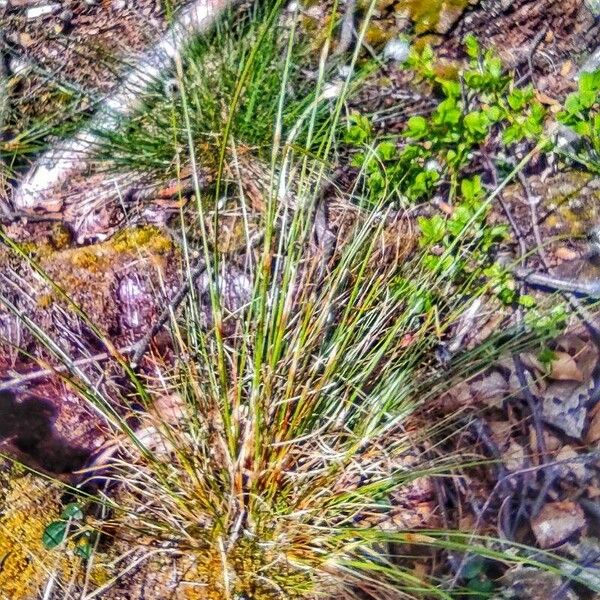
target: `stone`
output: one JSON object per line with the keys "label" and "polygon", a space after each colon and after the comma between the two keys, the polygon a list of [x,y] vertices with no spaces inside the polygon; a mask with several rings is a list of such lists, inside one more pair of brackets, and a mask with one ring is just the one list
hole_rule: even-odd
{"label": "stone", "polygon": [[540,511],[537,516],[531,519],[531,526],[537,542],[542,549],[546,549],[555,547],[567,541],[573,536],[577,534],[583,533],[586,528],[586,522],[583,510],[576,502],[570,501],[548,502]]}
{"label": "stone", "polygon": [[398,38],[394,38],[387,43],[384,49],[383,54],[384,59],[401,63],[405,62],[409,56],[410,52],[410,44],[406,39]]}

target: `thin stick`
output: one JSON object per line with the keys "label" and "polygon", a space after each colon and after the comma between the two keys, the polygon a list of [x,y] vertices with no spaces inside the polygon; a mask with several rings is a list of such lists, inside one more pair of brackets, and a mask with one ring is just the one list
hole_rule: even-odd
{"label": "thin stick", "polygon": [[341,55],[348,51],[352,43],[354,31],[354,18],[357,3],[356,0],[346,0],[346,5],[342,22],[339,43],[335,51],[335,55]]}
{"label": "thin stick", "polygon": [[137,367],[154,337],[186,298],[191,289],[191,287],[206,270],[206,264],[202,263],[192,270],[189,276],[169,304],[163,311],[155,322],[145,335],[134,345],[134,351],[131,360],[131,364],[133,368]]}
{"label": "thin stick", "polygon": [[[108,360],[115,357],[106,351],[92,356],[75,360],[70,366],[64,365],[60,365],[22,374],[0,383],[0,392],[10,390],[20,386],[40,380],[53,375],[64,373],[71,371],[72,367],[79,367],[94,363]],[[136,350],[137,344],[136,344],[117,349],[120,354],[128,354]]]}
{"label": "thin stick", "polygon": [[[539,218],[537,208],[539,200],[532,193],[525,177],[521,171],[518,175],[520,182],[525,192],[530,209],[532,228],[538,254],[541,262],[546,272],[551,277],[551,271],[550,264],[545,251],[539,226]],[[576,289],[562,289],[551,286],[545,285],[541,287],[553,287],[559,291],[571,306],[576,314],[593,336],[597,344],[600,344],[600,330],[595,326],[593,318],[575,295],[577,293],[581,293]],[[561,281],[563,285],[570,283],[571,286],[580,285],[576,282],[569,282]],[[594,297],[594,294],[586,294],[582,294]],[[555,283],[562,280],[553,279]],[[600,290],[600,282],[598,285]]]}

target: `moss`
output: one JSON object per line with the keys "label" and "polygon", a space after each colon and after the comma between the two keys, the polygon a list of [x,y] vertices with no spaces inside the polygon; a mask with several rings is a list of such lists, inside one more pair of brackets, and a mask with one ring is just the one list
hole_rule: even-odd
{"label": "moss", "polygon": [[[224,559],[228,570],[229,595],[233,597],[245,597],[257,600],[277,600],[282,597],[282,590],[285,590],[285,597],[290,599],[306,597],[307,593],[314,592],[315,582],[309,571],[302,571],[288,564],[285,557],[267,549],[267,545],[261,545],[256,540],[240,539],[225,557],[218,551],[216,543],[212,549],[188,555],[185,562],[188,562],[186,578],[196,584],[184,590],[185,600],[220,600],[227,596],[223,577]],[[179,568],[184,568],[182,563]]]}
{"label": "moss", "polygon": [[171,239],[156,227],[139,227],[125,230],[116,236],[112,244],[112,248],[117,252],[129,252],[143,249],[153,254],[167,254],[174,248]]}
{"label": "moss", "polygon": [[13,474],[3,483],[7,487],[0,518],[0,588],[5,597],[15,600],[25,600],[35,596],[48,579],[49,573],[55,571],[64,578],[70,578],[79,567],[79,559],[64,552],[52,552],[45,549],[42,543],[43,532],[50,521],[58,517],[61,509],[58,486],[35,478],[31,475],[17,475]]}
{"label": "moss", "polygon": [[95,270],[97,269],[100,258],[98,254],[96,254],[95,249],[84,248],[77,252],[73,253],[71,259],[73,266],[89,270]]}
{"label": "moss", "polygon": [[52,245],[55,250],[63,250],[67,248],[71,245],[72,239],[71,233],[65,225],[61,223],[56,223],[52,228],[50,239]]}
{"label": "moss", "polygon": [[0,505],[0,599],[9,598],[13,600],[29,600],[38,597],[39,592],[47,582],[51,574],[57,577],[57,587],[67,583],[82,584],[87,576],[89,583],[95,586],[103,585],[114,575],[105,565],[103,555],[96,555],[89,568],[75,553],[75,542],[68,541],[65,548],[50,550],[46,549],[42,542],[44,532],[49,523],[59,518],[62,508],[61,498],[62,490],[60,484],[36,477],[15,463],[0,475],[0,489],[3,493]]}
{"label": "moss", "polygon": [[469,4],[469,0],[401,0],[396,6],[396,10],[399,12],[407,11],[414,24],[416,33],[424,33],[433,32],[442,34],[447,33],[452,26],[461,15]]}
{"label": "moss", "polygon": [[41,308],[49,308],[52,304],[54,300],[53,296],[50,294],[41,294],[37,299],[37,305]]}
{"label": "moss", "polygon": [[391,28],[385,22],[373,21],[369,26],[365,34],[365,41],[372,46],[378,46],[383,44],[395,34],[395,31]]}

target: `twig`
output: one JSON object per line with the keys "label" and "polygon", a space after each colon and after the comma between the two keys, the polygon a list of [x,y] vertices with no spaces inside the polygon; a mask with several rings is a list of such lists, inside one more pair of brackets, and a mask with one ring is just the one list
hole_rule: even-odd
{"label": "twig", "polygon": [[98,139],[98,131],[111,131],[121,126],[123,118],[131,114],[138,107],[142,97],[142,92],[155,82],[172,64],[191,37],[207,30],[224,10],[238,3],[240,0],[196,0],[181,11],[169,31],[153,46],[146,52],[135,66],[124,78],[117,92],[108,97],[90,123],[75,136],[58,145],[40,157],[14,195],[13,204],[18,209],[30,209],[42,204],[48,190],[52,189],[70,175],[84,170],[89,161],[91,152]]}
{"label": "twig", "polygon": [[535,84],[534,73],[533,59],[538,47],[546,34],[549,28],[547,23],[536,35],[533,39],[527,54],[528,73],[523,74],[516,82],[515,85],[518,86],[524,82],[528,77]]}
{"label": "twig", "polygon": [[354,31],[354,18],[357,3],[356,0],[346,0],[346,5],[342,22],[339,43],[335,51],[335,55],[341,55],[348,51],[352,42]]}
{"label": "twig", "polygon": [[[539,218],[537,208],[539,199],[532,194],[526,179],[521,171],[518,175],[520,182],[525,192],[530,209],[532,228],[538,254],[541,262],[546,272],[551,275],[550,263],[545,252],[539,226]],[[600,330],[594,323],[593,318],[575,295],[578,291],[571,288],[571,290],[556,288],[563,296],[571,306],[578,317],[586,327],[593,337],[596,343],[600,345]],[[591,297],[595,297],[590,294],[583,294]]]}
{"label": "twig", "polygon": [[[0,31],[0,145],[5,139],[5,123],[9,105],[9,99],[8,92],[9,84],[8,80],[9,74],[5,59],[5,43],[4,34]],[[7,174],[7,170],[4,161],[0,157],[0,216],[10,214],[10,206],[4,198],[4,192]]]}
{"label": "twig", "polygon": [[202,263],[190,272],[189,276],[165,309],[163,311],[155,322],[145,335],[135,344],[133,354],[130,362],[133,368],[137,367],[154,337],[186,298],[191,289],[191,287],[206,270],[206,264]]}
{"label": "twig", "polygon": [[[104,352],[89,357],[83,358],[73,361],[71,365],[60,365],[18,375],[9,380],[0,382],[0,392],[10,390],[20,386],[40,380],[53,375],[64,373],[71,371],[73,367],[79,367],[94,363],[108,360],[114,358],[114,354]],[[137,343],[118,349],[118,352],[122,354],[128,354],[135,350]]]}
{"label": "twig", "polygon": [[511,269],[513,275],[528,285],[533,287],[546,288],[551,290],[584,296],[593,299],[600,299],[600,280],[595,280],[587,282],[562,279],[551,275],[533,271],[520,267]]}
{"label": "twig", "polygon": [[[527,249],[524,236],[508,205],[504,200],[501,193],[498,194],[498,201],[518,242],[521,259],[524,262],[527,254]],[[482,150],[481,154],[491,174],[493,187],[498,188],[498,172],[495,165],[487,153]],[[521,171],[519,171],[517,175],[521,175]]]}

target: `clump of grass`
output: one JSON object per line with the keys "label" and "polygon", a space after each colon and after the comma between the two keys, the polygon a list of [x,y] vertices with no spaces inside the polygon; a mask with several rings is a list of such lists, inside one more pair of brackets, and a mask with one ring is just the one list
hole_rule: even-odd
{"label": "clump of grass", "polygon": [[[238,146],[251,149],[257,158],[269,159],[270,155],[274,122],[283,101],[282,132],[286,133],[315,101],[319,89],[315,84],[319,68],[308,43],[299,41],[295,27],[286,22],[281,9],[281,2],[272,2],[223,18],[211,34],[190,42],[182,58],[182,64],[155,85],[142,109],[127,120],[117,132],[97,132],[102,140],[98,149],[100,157],[108,159],[113,168],[176,174],[176,160],[186,153],[191,136],[204,165],[214,167],[214,154],[224,141],[222,137],[225,129]],[[324,132],[329,111],[326,103],[319,103],[315,126]],[[304,140],[304,129],[295,141],[301,145]],[[230,128],[223,127],[230,120]]]}
{"label": "clump of grass", "polygon": [[[125,537],[181,556],[179,576],[199,589],[197,598],[391,598],[413,596],[449,598],[451,594],[413,573],[392,545],[417,543],[443,548],[444,537],[413,532],[394,522],[395,498],[403,498],[415,482],[425,483],[479,457],[442,457],[424,451],[425,444],[450,434],[447,421],[415,429],[413,417],[458,377],[467,377],[485,368],[496,355],[532,340],[520,333],[489,341],[441,371],[434,358],[436,346],[465,308],[460,289],[428,309],[415,302],[415,291],[397,283],[400,276],[430,290],[443,290],[448,279],[423,272],[421,259],[371,262],[382,238],[383,223],[375,221],[358,222],[342,242],[336,263],[323,263],[322,255],[310,253],[312,210],[298,210],[283,228],[279,219],[264,222],[266,240],[254,268],[254,288],[248,302],[234,315],[229,315],[215,274],[211,311],[213,327],[206,331],[196,319],[198,304],[189,303],[186,321],[174,325],[174,339],[183,340],[178,361],[172,366],[155,364],[160,377],[146,389],[156,406],[142,421],[136,444],[122,444],[122,450],[107,466],[116,493],[103,499],[113,516],[102,526]],[[453,538],[458,547],[500,556],[494,543],[471,546]],[[227,273],[231,259],[220,255],[220,273]],[[410,524],[410,503],[402,508]],[[514,560],[528,562],[527,551]],[[432,514],[430,528],[438,523]]]}

